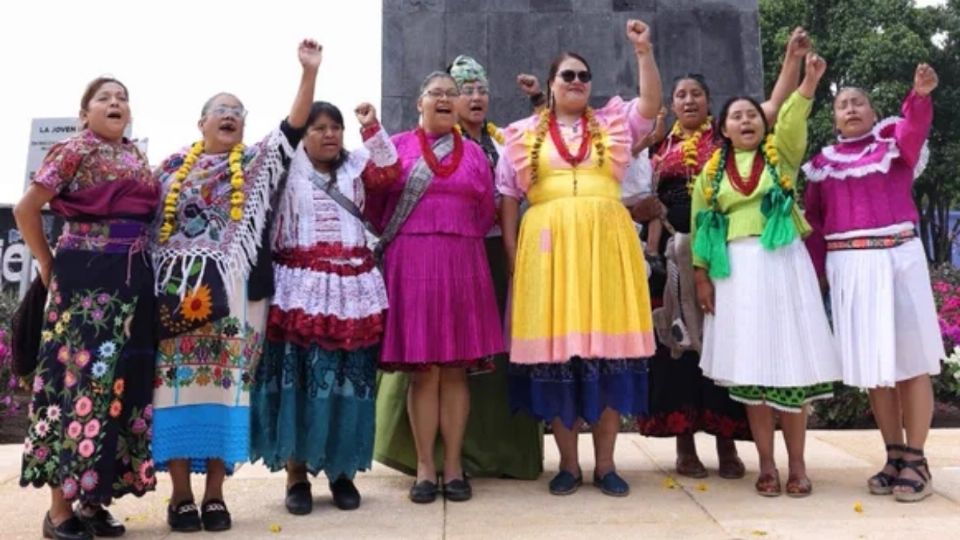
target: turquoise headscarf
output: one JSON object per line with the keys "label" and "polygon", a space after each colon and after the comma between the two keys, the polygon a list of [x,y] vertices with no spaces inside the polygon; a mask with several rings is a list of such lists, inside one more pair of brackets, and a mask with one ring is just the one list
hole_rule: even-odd
{"label": "turquoise headscarf", "polygon": [[459,55],[453,61],[449,71],[459,87],[468,82],[478,82],[486,86],[488,82],[484,67],[471,57],[464,55]]}

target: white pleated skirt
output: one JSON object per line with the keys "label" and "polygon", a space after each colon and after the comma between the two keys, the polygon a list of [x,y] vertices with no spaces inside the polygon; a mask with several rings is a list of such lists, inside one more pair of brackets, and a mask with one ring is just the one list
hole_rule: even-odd
{"label": "white pleated skirt", "polygon": [[704,323],[704,339],[701,367],[707,376],[724,386],[756,385],[774,387],[798,387],[841,380],[841,365],[827,318],[814,268],[803,242],[799,239],[787,246],[774,250],[766,250],[756,236],[729,242],[728,247],[731,275],[727,278],[714,280],[715,294],[715,315],[706,315]]}
{"label": "white pleated skirt", "polygon": [[863,388],[892,387],[898,382],[924,374],[934,375],[940,372],[940,359],[945,357],[924,249],[920,240],[915,238],[895,248],[829,251],[827,255],[826,270],[831,290],[830,294],[833,324],[843,367],[843,383]]}

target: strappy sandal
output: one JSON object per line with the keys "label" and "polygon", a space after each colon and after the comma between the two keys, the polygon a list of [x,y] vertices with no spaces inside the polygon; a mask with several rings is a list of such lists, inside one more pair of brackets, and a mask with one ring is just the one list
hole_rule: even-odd
{"label": "strappy sandal", "polygon": [[[895,469],[896,475],[889,474],[882,470],[868,479],[868,488],[870,493],[874,495],[889,495],[893,493],[893,487],[899,473],[904,468],[902,454],[907,448],[901,444],[887,444],[886,449],[888,456],[884,468],[889,466]],[[900,452],[902,457],[893,458],[889,456],[889,452]]]}
{"label": "strappy sandal", "polygon": [[755,485],[756,492],[760,495],[766,497],[776,497],[782,494],[781,484],[778,470],[774,469],[773,473],[761,473],[756,482]]}
{"label": "strappy sandal", "polygon": [[[921,480],[916,480],[902,477],[902,473],[893,483],[893,492],[895,499],[899,502],[918,502],[928,497],[933,494],[932,481],[932,475],[922,449],[918,449],[909,447],[904,447],[904,453],[919,456],[921,459],[909,459],[903,458],[903,470],[909,469],[918,475]],[[910,488],[910,491],[897,491],[898,487]]]}

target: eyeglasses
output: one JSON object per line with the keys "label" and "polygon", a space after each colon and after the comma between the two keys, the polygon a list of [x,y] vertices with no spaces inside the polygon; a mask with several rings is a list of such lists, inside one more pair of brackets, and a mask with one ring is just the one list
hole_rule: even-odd
{"label": "eyeglasses", "polygon": [[592,79],[592,75],[590,71],[585,70],[581,71],[567,70],[562,70],[558,75],[565,83],[572,83],[576,78],[582,83],[589,83]]}
{"label": "eyeglasses", "polygon": [[245,119],[247,112],[243,107],[219,105],[209,110],[207,114],[210,116],[218,117],[222,118],[231,115],[238,117],[241,119]]}
{"label": "eyeglasses", "polygon": [[455,89],[456,88],[451,89],[443,90],[439,88],[434,88],[424,92],[422,95],[430,97],[434,99],[441,99],[444,97],[451,99],[456,99],[461,95],[459,90]]}
{"label": "eyeglasses", "polygon": [[490,93],[487,87],[482,85],[470,86],[463,86],[460,91],[461,95],[473,96],[474,95],[482,96],[486,96]]}

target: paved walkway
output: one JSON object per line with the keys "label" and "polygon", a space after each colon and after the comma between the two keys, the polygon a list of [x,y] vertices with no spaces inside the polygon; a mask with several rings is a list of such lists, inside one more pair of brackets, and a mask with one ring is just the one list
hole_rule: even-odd
{"label": "paved walkway", "polygon": [[[283,477],[258,466],[243,466],[227,484],[227,499],[235,521],[230,533],[174,535],[165,526],[165,505],[170,486],[169,477],[161,475],[157,493],[140,499],[121,498],[112,511],[127,523],[127,539],[216,537],[221,539],[346,538],[416,538],[420,539],[459,538],[606,538],[760,539],[789,538],[947,539],[960,538],[960,429],[932,431],[927,449],[935,480],[936,495],[921,504],[899,504],[889,497],[870,496],[863,482],[880,467],[879,436],[875,431],[811,431],[808,436],[807,461],[816,492],[808,499],[764,498],[752,494],[757,465],[752,444],[741,444],[740,450],[749,470],[746,478],[735,482],[716,477],[716,460],[709,437],[698,437],[698,444],[711,476],[702,481],[671,477],[673,440],[624,435],[618,440],[617,457],[619,469],[632,486],[631,496],[621,499],[606,497],[588,484],[568,498],[548,495],[546,486],[558,461],[555,444],[547,438],[546,473],[537,482],[479,479],[473,481],[475,498],[466,503],[411,504],[405,496],[412,480],[380,465],[358,477],[357,484],[364,498],[360,510],[345,513],[334,508],[323,481],[314,490],[316,500],[313,514],[299,518],[286,513],[282,503]],[[41,518],[48,502],[46,490],[19,488],[19,445],[0,445],[0,539],[39,538]],[[581,455],[591,456],[590,438],[581,437]],[[778,441],[783,476],[786,462],[782,441]],[[195,478],[196,493],[202,493],[202,479]]]}

